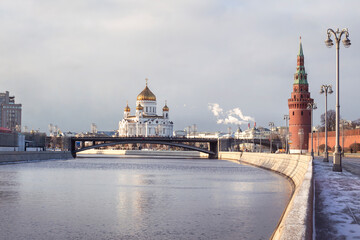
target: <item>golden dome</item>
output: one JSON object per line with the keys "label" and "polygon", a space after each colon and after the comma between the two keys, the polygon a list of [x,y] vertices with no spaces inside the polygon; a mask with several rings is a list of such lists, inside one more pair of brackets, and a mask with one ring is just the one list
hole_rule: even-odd
{"label": "golden dome", "polygon": [[151,91],[148,87],[147,84],[147,78],[146,80],[146,86],[144,90],[137,96],[137,100],[143,100],[156,101],[156,97]]}
{"label": "golden dome", "polygon": [[141,104],[138,104],[137,108],[136,106],[136,110],[143,110],[143,108]]}
{"label": "golden dome", "polygon": [[166,102],[165,101],[165,106],[163,107],[163,111],[169,111],[169,109]]}
{"label": "golden dome", "polygon": [[130,112],[130,106],[129,108],[128,103],[124,110],[124,112]]}

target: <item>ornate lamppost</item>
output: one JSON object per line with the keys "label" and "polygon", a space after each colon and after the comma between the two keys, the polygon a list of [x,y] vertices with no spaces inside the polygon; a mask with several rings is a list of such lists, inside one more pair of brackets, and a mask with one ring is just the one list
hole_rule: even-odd
{"label": "ornate lamppost", "polygon": [[270,130],[270,153],[272,153],[272,131],[274,126],[274,122],[269,122]]}
{"label": "ornate lamppost", "polygon": [[317,109],[316,103],[312,102],[308,103],[307,109],[310,109],[311,111],[311,154],[313,160],[314,158],[313,143],[313,132],[312,128],[313,122],[313,110]]}
{"label": "ornate lamppost", "polygon": [[326,93],[325,94],[325,142],[324,157],[323,161],[325,162],[329,162],[328,157],[327,139],[328,138],[327,131],[327,95],[333,93],[332,86],[333,85],[322,85],[321,87],[320,94]]}
{"label": "ornate lamppost", "polygon": [[343,43],[346,48],[350,47],[351,44],[349,38],[349,33],[347,28],[342,29],[341,31],[338,29],[335,31],[329,28],[327,31],[327,38],[325,41],[326,46],[330,48],[333,44],[334,45],[332,40],[331,39],[331,34],[334,36],[336,45],[336,142],[334,155],[333,160],[333,171],[337,172],[341,172],[342,171],[341,160],[341,155],[339,143],[339,122],[340,118],[339,91],[339,54],[340,42],[341,38],[345,33],[345,38],[343,41]]}
{"label": "ornate lamppost", "polygon": [[284,119],[286,122],[286,138],[285,136],[286,144],[286,154],[288,154],[288,135],[289,131],[288,126],[289,115],[284,115]]}

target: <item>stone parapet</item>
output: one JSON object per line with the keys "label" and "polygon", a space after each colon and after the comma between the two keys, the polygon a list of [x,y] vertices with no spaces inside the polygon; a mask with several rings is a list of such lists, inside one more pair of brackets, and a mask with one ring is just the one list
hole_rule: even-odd
{"label": "stone parapet", "polygon": [[71,159],[73,158],[70,152],[56,151],[49,151],[29,152],[12,152],[7,151],[3,152],[0,152],[0,163],[9,163],[25,161],[45,160],[58,159]]}
{"label": "stone parapet", "polygon": [[237,162],[250,164],[255,166],[274,171],[288,178],[293,184],[293,193],[287,207],[284,211],[282,216],[271,238],[272,239],[312,239],[313,229],[313,181],[312,162],[310,156],[300,155],[279,154],[228,152],[219,152],[219,159],[228,160]]}

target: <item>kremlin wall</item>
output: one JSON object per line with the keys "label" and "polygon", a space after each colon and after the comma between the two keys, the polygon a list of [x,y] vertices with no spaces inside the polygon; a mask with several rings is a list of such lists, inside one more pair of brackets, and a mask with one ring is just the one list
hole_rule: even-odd
{"label": "kremlin wall", "polygon": [[[354,153],[356,152],[360,152],[360,129],[358,129],[344,130],[344,134],[340,128],[340,134],[339,143],[342,148],[344,142],[345,150],[344,148],[345,152],[350,152]],[[314,134],[313,132],[313,144],[314,152],[318,153],[318,148],[321,154],[324,150],[325,142],[325,132],[318,132],[320,133],[315,132]],[[328,131],[328,146],[329,152],[333,152],[334,150],[335,143],[336,139],[336,132],[334,131]],[[311,152],[311,134],[309,134],[308,143],[308,151]]]}

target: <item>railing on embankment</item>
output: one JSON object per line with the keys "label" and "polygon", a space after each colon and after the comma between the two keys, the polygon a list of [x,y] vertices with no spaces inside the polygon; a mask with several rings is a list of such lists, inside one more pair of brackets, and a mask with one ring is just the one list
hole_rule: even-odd
{"label": "railing on embankment", "polygon": [[294,187],[292,196],[288,205],[279,221],[278,225],[273,234],[271,239],[312,239],[313,229],[313,185],[312,162],[310,156],[298,155],[276,154],[229,152],[219,152],[219,159],[236,161],[237,162],[242,162],[277,172],[289,178],[292,182]]}
{"label": "railing on embankment", "polygon": [[43,151],[33,152],[29,151],[23,152],[13,151],[15,152],[6,151],[4,152],[0,152],[0,163],[7,163],[14,162],[29,161],[42,160],[63,159],[71,159],[73,158],[70,152],[50,151]]}

